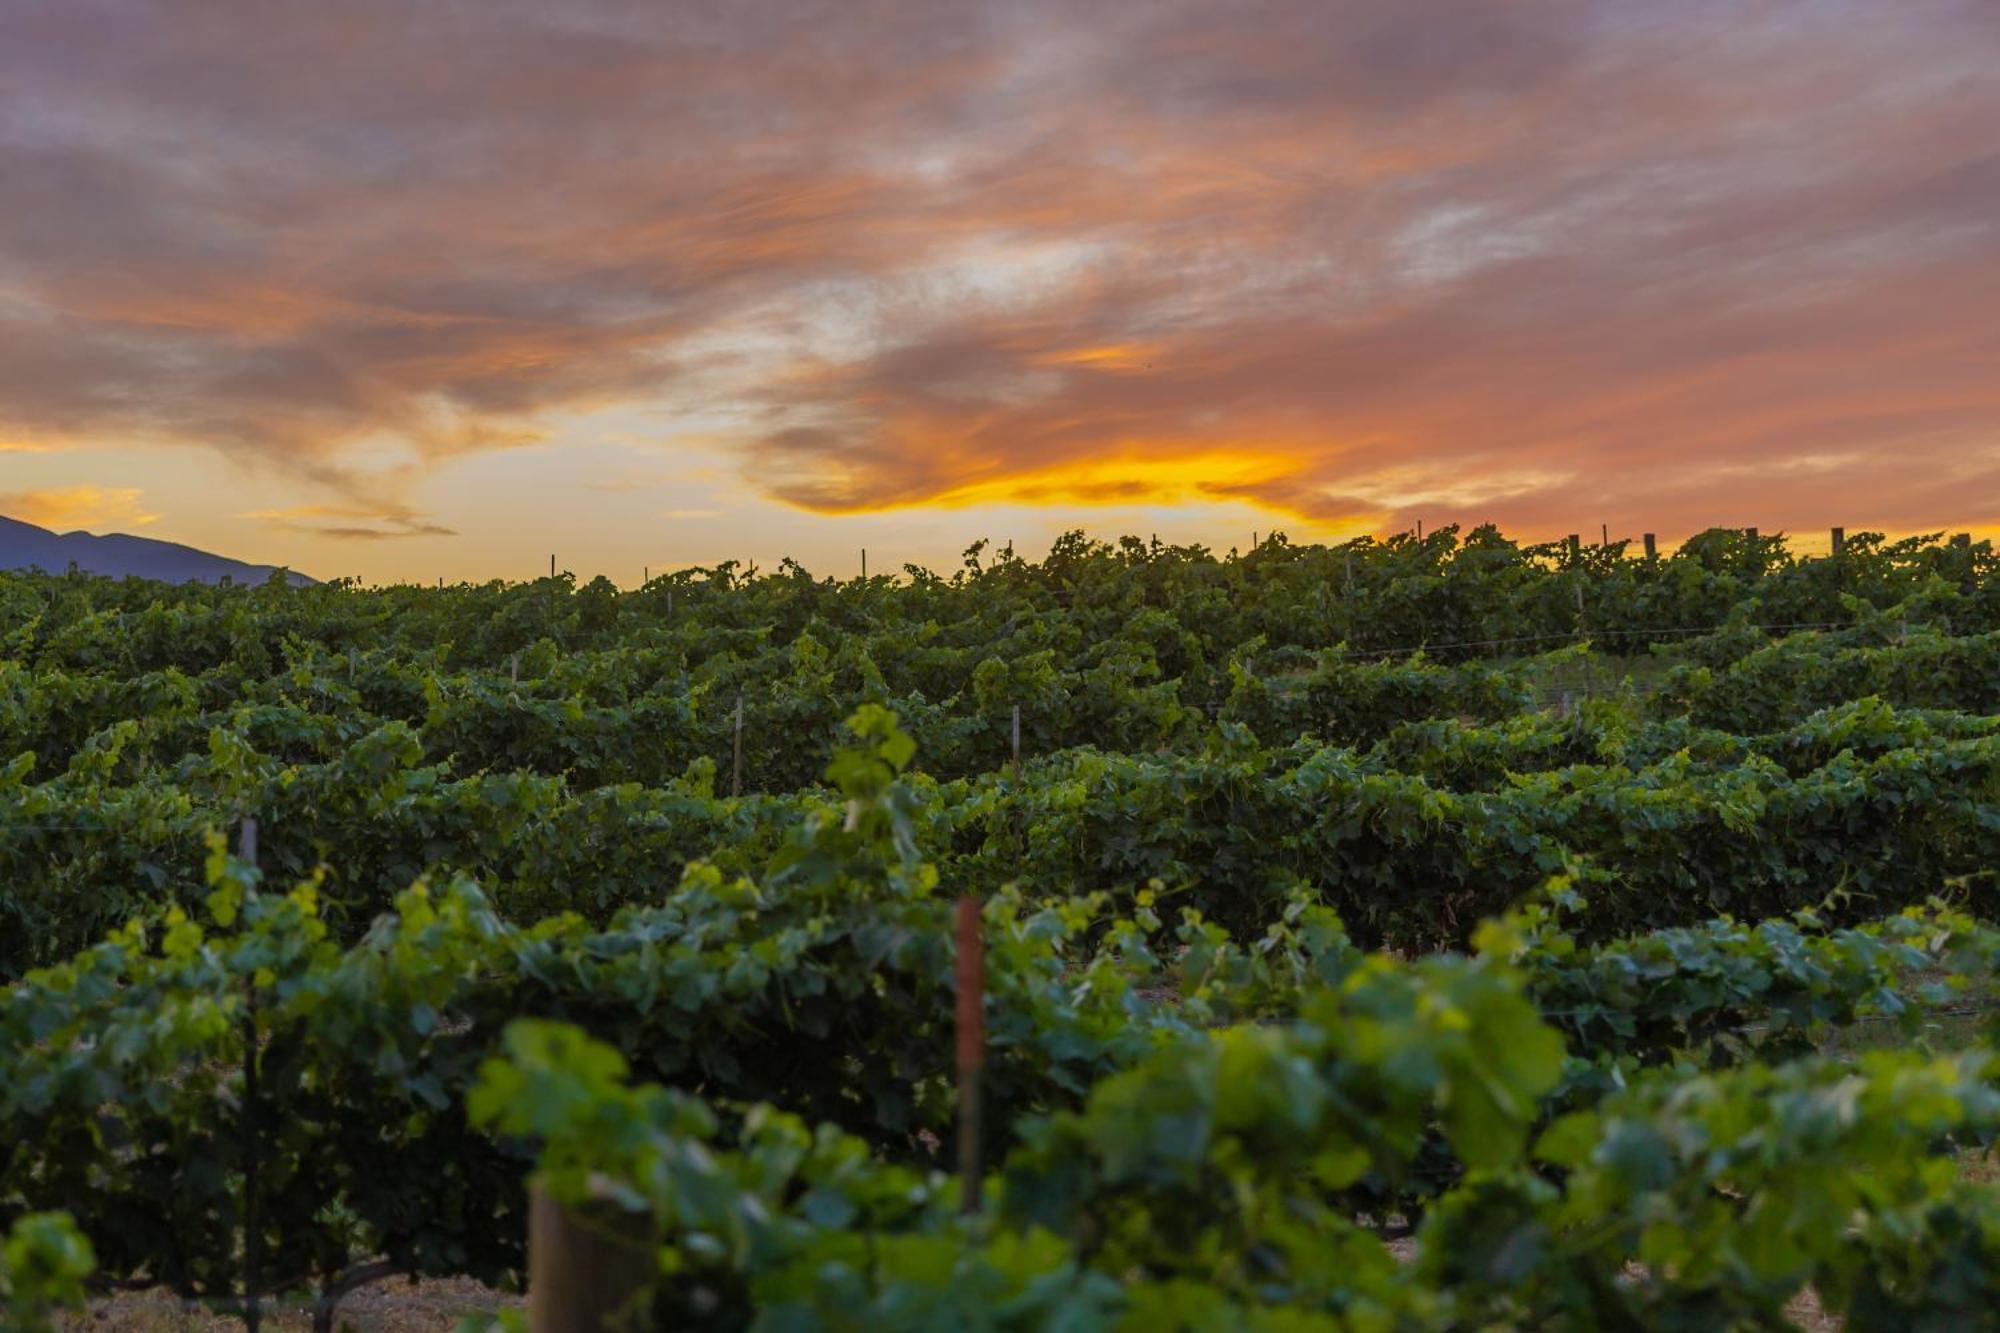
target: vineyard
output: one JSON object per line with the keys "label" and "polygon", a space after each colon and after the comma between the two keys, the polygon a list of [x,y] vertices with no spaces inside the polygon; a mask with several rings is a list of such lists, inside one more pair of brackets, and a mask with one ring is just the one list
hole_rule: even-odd
{"label": "vineyard", "polygon": [[845,581],[726,565],[654,578],[636,591],[565,577],[461,587],[179,587],[76,576],[0,576],[0,1324],[52,1329],[117,1290],[161,1289],[257,1325],[282,1300],[328,1331],[364,1285],[450,1277],[518,1291],[527,1275],[532,1184],[640,1248],[644,1279],[628,1327],[784,1330],[1784,1329],[1807,1317],[1867,1330],[2000,1328],[2000,1019],[2000,559],[1986,542],[1848,536],[1833,556],[1797,557],[1782,537],[1714,530],[1664,554],[1449,530],[1324,548],[1266,540],[1248,554],[1067,536],[1040,562],[976,545],[948,578],[920,568]]}

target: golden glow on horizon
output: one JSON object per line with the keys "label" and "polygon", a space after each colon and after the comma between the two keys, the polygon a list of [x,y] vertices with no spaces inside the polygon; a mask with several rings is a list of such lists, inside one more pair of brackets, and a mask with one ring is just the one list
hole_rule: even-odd
{"label": "golden glow on horizon", "polygon": [[85,484],[53,489],[0,492],[0,514],[53,530],[141,527],[156,523],[162,515],[144,510],[141,503],[142,491],[135,487],[107,489]]}
{"label": "golden glow on horizon", "polygon": [[[902,501],[839,501],[796,504],[798,508],[825,515],[881,514],[912,510],[956,510],[989,505],[1062,506],[1092,508],[1120,506],[1176,507],[1255,498],[1263,487],[1286,482],[1298,472],[1300,454],[1277,448],[1157,448],[1126,444],[1115,452],[1055,461],[1034,468],[1016,467],[996,476],[968,481]],[[1361,515],[1343,515],[1328,521],[1339,525],[1361,520]],[[1292,511],[1291,520],[1320,523]],[[1287,512],[1289,506],[1271,505],[1273,513]]]}

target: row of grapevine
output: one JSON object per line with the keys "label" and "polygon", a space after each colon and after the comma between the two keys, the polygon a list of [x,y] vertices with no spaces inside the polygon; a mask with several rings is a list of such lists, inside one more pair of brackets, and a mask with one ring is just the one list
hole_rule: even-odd
{"label": "row of grapevine", "polygon": [[[1248,739],[1196,754],[1129,755],[1073,750],[1008,771],[944,783],[917,777],[913,835],[959,888],[985,892],[1013,882],[1034,893],[1131,895],[1151,883],[1236,929],[1261,929],[1293,886],[1305,886],[1343,913],[1364,940],[1412,949],[1462,941],[1479,918],[1503,910],[1554,873],[1570,868],[1594,884],[1592,931],[1681,924],[1718,911],[1758,917],[1815,905],[1836,888],[1865,910],[1960,890],[1990,911],[2000,856],[2000,734],[1973,721],[1892,717],[1866,709],[1766,741],[1776,757],[1751,746],[1677,747],[1631,767],[1606,757],[1517,770],[1503,757],[1517,730],[1452,732],[1453,751],[1412,761],[1408,744],[1385,755],[1301,742],[1273,749]],[[265,857],[274,874],[305,877],[327,863],[333,919],[356,929],[419,875],[465,872],[493,885],[512,914],[576,910],[601,920],[623,904],[658,900],[691,861],[712,855],[732,873],[761,869],[802,815],[834,804],[825,790],[737,799],[715,796],[712,770],[662,787],[569,788],[563,779],[515,772],[456,778],[424,759],[416,733],[395,724],[351,741],[336,761],[287,765],[225,730],[171,774],[116,783],[117,741],[85,753],[62,778],[32,784],[24,758],[1,770],[0,972],[65,955],[151,901],[192,901],[200,889],[204,833],[251,815],[263,821]],[[1462,786],[1484,764],[1501,768],[1500,781]]]}
{"label": "row of grapevine", "polygon": [[815,578],[793,564],[764,575],[731,564],[683,571],[622,593],[602,578],[580,587],[569,577],[442,589],[322,587],[184,588],[83,577],[0,577],[0,659],[134,676],[171,667],[191,675],[228,667],[254,677],[273,674],[303,644],[335,656],[385,649],[447,669],[495,670],[515,656],[537,677],[572,653],[613,649],[661,654],[733,686],[731,663],[807,635],[905,676],[895,689],[937,699],[963,687],[967,672],[990,656],[1014,663],[1046,650],[1069,663],[1112,641],[1146,642],[1166,679],[1219,670],[1244,644],[1314,652],[1331,645],[1400,655],[1428,645],[1440,654],[1488,658],[1592,636],[1622,652],[1736,620],[1764,625],[1850,624],[1870,610],[1921,601],[1924,619],[1970,632],[2000,628],[2000,564],[1988,542],[1964,546],[1856,535],[1837,559],[1798,559],[1779,538],[1718,531],[1695,537],[1669,557],[1635,560],[1625,547],[1520,546],[1487,527],[1465,535],[1450,527],[1424,537],[1298,547],[1274,537],[1245,558],[1219,558],[1200,548],[1063,539],[1037,564],[1012,556],[984,563],[977,547],[949,580],[923,570],[865,580]]}
{"label": "row of grapevine", "polygon": [[[909,844],[910,793],[896,775],[908,743],[877,715],[839,769],[850,815],[804,820],[761,882],[698,866],[659,906],[628,908],[602,929],[569,915],[516,925],[468,883],[410,890],[358,941],[342,948],[328,930],[320,885],[265,892],[254,869],[211,845],[203,925],[178,910],[119,929],[105,941],[0,993],[0,1208],[66,1211],[92,1240],[100,1272],[215,1298],[240,1290],[249,1253],[265,1286],[342,1292],[358,1271],[504,1277],[520,1268],[528,1135],[563,1142],[596,1174],[627,1172],[638,1197],[666,1178],[620,1155],[601,1117],[626,1114],[625,1073],[684,1091],[648,1143],[666,1153],[713,1139],[716,1162],[781,1141],[823,1158],[812,1186],[890,1208],[864,1228],[844,1205],[803,1201],[775,1175],[765,1207],[837,1247],[950,1225],[926,1146],[949,1126],[951,927],[937,872]],[[1205,1251],[1183,1228],[1236,1230],[1259,1210],[1211,1173],[1246,1171],[1311,1225],[1287,1256],[1321,1274],[1275,1304],[1308,1303],[1333,1254],[1368,1243],[1354,1217],[1425,1214],[1456,1228],[1502,1169],[1526,1172],[1525,1133],[1572,1145],[1629,1114],[1689,1114],[1645,1099],[1649,1071],[1796,1057],[1834,1026],[1872,1015],[1906,1028],[2000,958],[2000,935],[1952,913],[1918,909],[1858,928],[1722,922],[1587,946],[1563,926],[1584,905],[1561,884],[1537,907],[1483,933],[1478,957],[1404,963],[1361,954],[1327,910],[1299,897],[1261,934],[1235,938],[1193,912],[1168,927],[1148,899],[1121,917],[1100,900],[995,899],[987,905],[989,1073],[1001,1227],[1146,1249],[1102,1256],[1104,1273],[1192,1262]],[[814,1272],[709,1249],[681,1202],[645,1199],[688,1265],[662,1301],[716,1310],[782,1307],[766,1283]],[[1548,1225],[1549,1187],[1524,1174],[1508,1186],[1509,1226]],[[494,1086],[493,1058],[511,1055],[519,1078],[587,1082],[566,1094]],[[1431,1280],[1374,1263],[1382,1299],[1417,1299]],[[1903,1153],[1942,1112],[1902,1087],[1893,1110],[1930,1105],[1895,1141]],[[597,1044],[512,1025],[521,1015],[571,1026]],[[1981,1071],[1967,1064],[1935,1096],[1965,1097]],[[1191,1095],[1215,1134],[1184,1138]],[[1805,1096],[1832,1076],[1808,1064],[1794,1073]],[[245,1243],[243,1194],[255,1189],[259,1230]],[[1095,1283],[1109,1310],[1144,1296]],[[1205,1295],[1243,1302],[1262,1282]],[[1994,1119],[1988,1107],[1955,1128],[1974,1132]],[[1611,1263],[1612,1249],[1592,1249],[1574,1262]],[[1691,1207],[1700,1182],[1676,1182]]]}
{"label": "row of grapevine", "polygon": [[[116,740],[123,773],[171,768],[222,726],[295,763],[332,758],[361,736],[393,721],[416,729],[428,756],[450,760],[457,771],[560,772],[579,786],[667,782],[704,759],[731,770],[740,739],[751,790],[785,791],[816,784],[831,755],[840,721],[864,702],[890,706],[922,745],[926,772],[949,778],[995,769],[1011,758],[1015,710],[1028,754],[1082,742],[1123,750],[1197,747],[1219,717],[1277,741],[1309,733],[1342,743],[1368,743],[1401,723],[1435,717],[1500,720],[1529,704],[1521,670],[1409,662],[1347,662],[1330,653],[1274,681],[1239,667],[1233,687],[1197,704],[1138,652],[1080,672],[1056,672],[1045,653],[1007,667],[994,658],[968,673],[963,687],[938,700],[890,692],[877,672],[840,679],[818,665],[817,644],[801,639],[786,652],[795,669],[744,694],[672,675],[640,689],[629,661],[600,662],[600,675],[572,669],[554,681],[516,682],[503,673],[432,674],[419,667],[373,659],[354,668],[320,661],[252,682],[227,671],[191,678],[170,670],[131,677],[0,665],[0,755],[34,754],[36,776],[50,776]],[[737,699],[744,699],[747,729],[738,725]]]}
{"label": "row of grapevine", "polygon": [[[1936,1145],[2000,1128],[1995,1055],[1876,1054],[1853,1066],[1817,1058],[1672,1079],[1644,1076],[1590,1108],[1544,1124],[1536,1106],[1561,1069],[1561,1043],[1514,994],[1503,969],[1443,959],[1420,968],[1372,967],[1309,1007],[1297,1025],[1188,1038],[1098,1086],[1082,1109],[1032,1121],[992,1182],[993,1211],[968,1220],[950,1211],[950,1183],[871,1160],[859,1144],[760,1107],[732,1139],[700,1101],[628,1083],[616,1053],[561,1025],[518,1023],[470,1096],[473,1116],[496,1132],[543,1142],[542,1179],[561,1198],[624,1210],[660,1253],[639,1326],[838,1330],[1049,1329],[1300,1330],[1787,1327],[1788,1304],[1807,1291],[1858,1329],[1986,1327],[2000,1296],[2000,1210],[1990,1189],[1953,1182]],[[1343,1193],[1357,1179],[1410,1174],[1434,1143],[1461,1168],[1399,1256]]]}

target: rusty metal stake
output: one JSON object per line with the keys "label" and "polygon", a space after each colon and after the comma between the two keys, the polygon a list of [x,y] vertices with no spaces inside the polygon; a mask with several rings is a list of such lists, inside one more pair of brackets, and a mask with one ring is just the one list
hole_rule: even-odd
{"label": "rusty metal stake", "polygon": [[956,1047],[959,1090],[958,1158],[961,1211],[969,1215],[980,1211],[982,1176],[981,1135],[981,1079],[984,1051],[983,1014],[984,964],[979,901],[964,895],[956,904]]}

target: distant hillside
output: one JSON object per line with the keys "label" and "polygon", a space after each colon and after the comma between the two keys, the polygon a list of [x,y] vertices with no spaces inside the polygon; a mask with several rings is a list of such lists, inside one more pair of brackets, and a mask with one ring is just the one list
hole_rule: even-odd
{"label": "distant hillside", "polygon": [[[63,574],[73,565],[81,572],[116,577],[136,577],[180,583],[191,582],[215,583],[226,577],[238,583],[262,583],[273,573],[272,567],[237,561],[180,544],[120,534],[99,536],[81,531],[60,534],[17,520],[0,517],[0,571],[37,568],[50,573]],[[288,576],[295,585],[316,582],[304,575],[291,572]]]}

